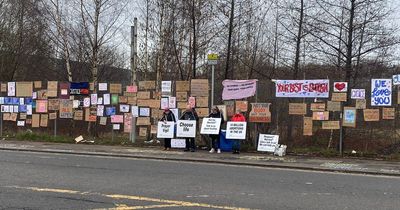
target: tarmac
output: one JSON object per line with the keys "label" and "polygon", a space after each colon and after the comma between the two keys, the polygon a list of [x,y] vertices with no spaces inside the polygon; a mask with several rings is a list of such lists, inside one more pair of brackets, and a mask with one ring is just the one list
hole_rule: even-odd
{"label": "tarmac", "polygon": [[14,141],[8,140],[0,140],[0,150],[17,151],[44,153],[54,153],[63,154],[82,155],[103,156],[142,159],[191,162],[198,163],[205,163],[244,166],[271,168],[289,169],[313,171],[334,172],[373,175],[396,176],[400,177],[400,163],[393,161],[369,160],[364,159],[342,158],[322,158],[299,156],[282,156],[284,157],[274,156],[269,153],[246,153],[234,154],[226,152],[220,154],[214,153],[210,154],[207,150],[198,150],[195,152],[183,152],[183,150],[175,149],[168,151],[163,151],[161,147],[143,147],[117,146],[110,146],[87,144],[65,144],[42,142]]}

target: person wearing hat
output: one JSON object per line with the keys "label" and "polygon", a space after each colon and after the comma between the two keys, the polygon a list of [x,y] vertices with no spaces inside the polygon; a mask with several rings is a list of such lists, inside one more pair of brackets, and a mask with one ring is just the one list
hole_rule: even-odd
{"label": "person wearing hat", "polygon": [[[199,118],[196,111],[190,106],[192,105],[187,105],[185,111],[180,118],[180,120],[191,120],[198,121],[199,119]],[[185,152],[192,151],[190,152],[195,152],[196,147],[195,144],[195,138],[187,138],[185,139],[186,145]]]}
{"label": "person wearing hat", "polygon": [[[246,118],[245,117],[240,110],[237,110],[236,113],[231,119],[232,122],[246,122]],[[236,140],[233,140],[232,150],[233,154],[239,154],[240,152],[240,140],[238,139],[234,139]]]}
{"label": "person wearing hat", "polygon": [[[163,116],[160,121],[163,121],[164,123],[169,122],[176,122],[175,115],[171,112],[169,108],[165,108],[167,109],[164,109]],[[171,148],[171,140],[170,138],[166,138],[165,140],[164,138],[164,150],[170,150]]]}
{"label": "person wearing hat", "polygon": [[[219,147],[219,142],[220,134],[215,135],[213,134],[209,135],[209,136],[211,139],[211,143],[212,147],[210,151],[208,152],[213,153],[216,151],[218,152],[216,153],[221,153],[221,151]],[[209,118],[221,118],[221,125],[224,123],[224,119],[223,114],[222,114],[217,106],[216,106],[212,108],[212,112],[209,114]],[[221,129],[221,127],[220,126],[220,131]]]}

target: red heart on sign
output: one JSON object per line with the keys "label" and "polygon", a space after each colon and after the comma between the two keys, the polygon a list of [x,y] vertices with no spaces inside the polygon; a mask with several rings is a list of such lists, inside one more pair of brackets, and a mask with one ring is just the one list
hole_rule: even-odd
{"label": "red heart on sign", "polygon": [[346,86],[346,84],[344,83],[336,83],[335,86],[336,89],[340,91],[342,91]]}

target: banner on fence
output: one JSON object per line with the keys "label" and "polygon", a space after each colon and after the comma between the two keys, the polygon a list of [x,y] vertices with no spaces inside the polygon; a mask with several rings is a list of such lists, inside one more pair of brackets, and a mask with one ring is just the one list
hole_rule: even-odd
{"label": "banner on fence", "polygon": [[177,137],[191,138],[195,138],[196,134],[196,121],[192,120],[179,120],[177,123]]}
{"label": "banner on fence", "polygon": [[175,123],[173,122],[158,122],[157,131],[157,138],[174,138],[174,127]]}
{"label": "banner on fence", "polygon": [[254,96],[256,92],[257,86],[257,80],[253,79],[255,80],[224,80],[222,83],[224,87],[223,90],[222,96],[223,100],[243,99],[246,98]]}
{"label": "banner on fence", "polygon": [[278,146],[279,139],[279,135],[272,135],[264,134],[260,134],[259,137],[257,149],[257,151],[266,152],[274,152],[276,147]]}
{"label": "banner on fence", "polygon": [[200,133],[203,134],[211,134],[218,135],[220,131],[221,122],[221,118],[203,118],[201,129]]}
{"label": "banner on fence", "polygon": [[276,97],[283,97],[304,98],[329,98],[329,80],[276,80]]}
{"label": "banner on fence", "polygon": [[392,104],[392,80],[390,79],[372,79],[371,82],[371,106],[391,106]]}
{"label": "banner on fence", "polygon": [[228,122],[227,124],[226,137],[227,139],[231,139],[238,140],[246,139],[247,123],[245,122]]}

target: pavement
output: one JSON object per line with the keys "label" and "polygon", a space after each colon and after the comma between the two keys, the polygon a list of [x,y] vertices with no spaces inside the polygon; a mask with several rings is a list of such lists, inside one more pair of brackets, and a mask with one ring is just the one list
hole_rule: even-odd
{"label": "pavement", "polygon": [[400,166],[399,162],[389,161],[337,158],[321,158],[297,156],[289,156],[279,157],[264,153],[249,153],[233,154],[224,152],[220,154],[215,153],[211,154],[207,151],[185,152],[179,150],[163,151],[160,147],[150,148],[140,148],[124,146],[110,146],[83,144],[65,144],[36,142],[1,140],[0,143],[0,150],[36,152],[45,153],[71,154],[128,158],[158,160],[179,161],[195,163],[208,163],[230,165],[260,167],[269,168],[292,169],[312,171],[335,172],[359,174],[394,176],[400,177]]}

